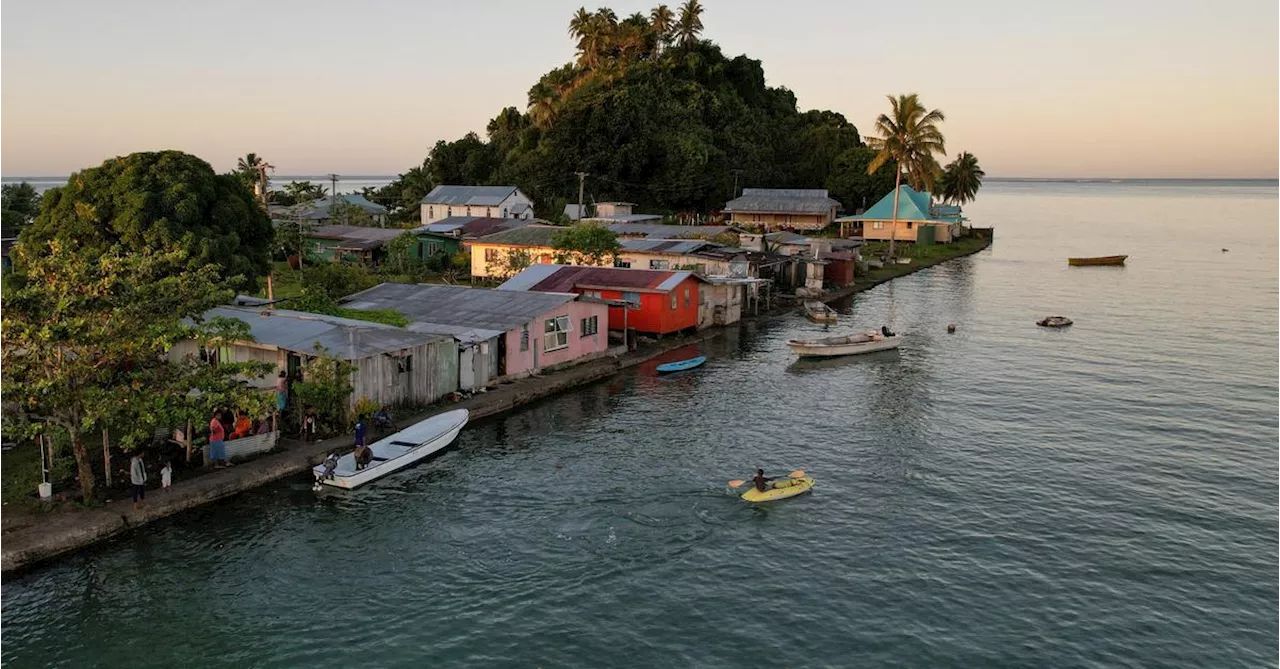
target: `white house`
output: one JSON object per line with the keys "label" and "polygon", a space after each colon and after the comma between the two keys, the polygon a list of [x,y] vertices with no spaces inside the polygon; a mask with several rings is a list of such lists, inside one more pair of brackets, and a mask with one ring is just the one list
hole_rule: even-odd
{"label": "white house", "polygon": [[514,186],[467,186],[441,185],[436,187],[420,202],[422,224],[426,225],[453,216],[462,216],[513,219],[532,219],[534,213],[531,199]]}

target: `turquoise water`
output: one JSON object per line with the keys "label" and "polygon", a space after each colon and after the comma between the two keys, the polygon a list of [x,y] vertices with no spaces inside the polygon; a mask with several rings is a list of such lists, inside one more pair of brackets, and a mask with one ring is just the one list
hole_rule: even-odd
{"label": "turquoise water", "polygon": [[[435,460],[352,494],[313,495],[304,480],[284,481],[6,581],[3,591],[4,666],[396,667],[1089,666],[1221,667],[1275,665],[1277,657],[1277,187],[1262,185],[1044,184],[992,183],[968,210],[974,222],[998,228],[992,249],[879,287],[847,302],[841,329],[889,325],[907,337],[900,353],[797,364],[782,342],[822,330],[795,315],[747,325],[698,348],[711,358],[701,370],[660,379],[651,364],[519,412],[468,427],[456,447]],[[745,477],[758,464],[776,473],[802,467],[818,479],[814,493],[770,506],[750,508],[725,490],[724,480]],[[1067,268],[1067,255],[1130,254],[1126,268]],[[1049,313],[1071,316],[1077,324],[1060,332],[1036,328],[1032,321]]]}

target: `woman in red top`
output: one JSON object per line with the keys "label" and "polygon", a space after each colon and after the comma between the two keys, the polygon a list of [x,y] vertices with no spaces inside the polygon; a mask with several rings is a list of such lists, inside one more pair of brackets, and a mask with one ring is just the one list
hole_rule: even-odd
{"label": "woman in red top", "polygon": [[225,438],[225,429],[221,420],[220,412],[215,412],[209,423],[210,435],[210,450],[209,457],[216,469],[225,465],[226,456],[224,440]]}

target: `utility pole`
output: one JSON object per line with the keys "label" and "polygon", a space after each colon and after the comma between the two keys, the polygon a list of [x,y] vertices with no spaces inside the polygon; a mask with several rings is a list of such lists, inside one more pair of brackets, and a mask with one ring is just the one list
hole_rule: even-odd
{"label": "utility pole", "polygon": [[585,212],[583,211],[584,191],[584,183],[587,173],[583,172],[578,172],[574,173],[579,177],[578,214],[578,220],[581,221],[585,216]]}
{"label": "utility pole", "polygon": [[738,192],[738,180],[741,170],[735,168],[732,172],[734,176],[734,181],[733,190],[730,199],[736,199]]}
{"label": "utility pole", "polygon": [[331,182],[331,189],[330,194],[332,201],[336,202],[337,191],[336,190],[336,183],[340,175],[330,173],[329,175]]}

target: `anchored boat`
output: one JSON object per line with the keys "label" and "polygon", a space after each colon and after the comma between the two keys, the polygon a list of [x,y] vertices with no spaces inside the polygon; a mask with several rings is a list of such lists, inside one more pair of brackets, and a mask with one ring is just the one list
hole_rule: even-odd
{"label": "anchored boat", "polygon": [[323,464],[312,468],[318,486],[322,484],[345,489],[353,489],[411,465],[446,447],[455,440],[458,434],[468,421],[470,413],[465,409],[458,409],[434,416],[370,445],[373,455],[372,460],[364,469],[357,469],[354,454],[350,453],[339,458],[336,466],[330,474]]}
{"label": "anchored boat", "polygon": [[1128,255],[1114,255],[1113,256],[1091,257],[1082,257],[1068,258],[1069,266],[1123,266]]}
{"label": "anchored boat", "polygon": [[1066,317],[1060,316],[1050,316],[1035,322],[1039,326],[1053,328],[1059,328],[1069,326],[1073,324],[1072,320]]}
{"label": "anchored boat", "polygon": [[833,309],[824,303],[818,300],[808,300],[803,303],[806,317],[813,321],[823,323],[835,323],[838,319],[838,313]]}
{"label": "anchored boat", "polygon": [[656,369],[659,373],[670,373],[688,370],[701,366],[707,360],[705,355],[696,357],[680,361],[658,365]]}
{"label": "anchored boat", "polygon": [[898,348],[902,338],[896,334],[884,335],[878,332],[865,332],[867,333],[805,340],[791,340],[786,343],[792,350],[802,357],[829,357],[851,355],[894,349]]}

